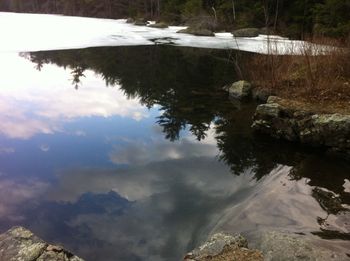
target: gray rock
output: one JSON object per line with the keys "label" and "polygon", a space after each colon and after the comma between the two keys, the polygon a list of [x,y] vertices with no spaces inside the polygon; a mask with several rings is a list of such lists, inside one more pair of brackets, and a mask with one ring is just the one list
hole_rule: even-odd
{"label": "gray rock", "polygon": [[263,233],[261,244],[259,248],[263,252],[265,261],[282,261],[280,260],[297,261],[303,260],[312,261],[330,261],[335,260],[339,261],[348,260],[348,258],[342,255],[327,249],[315,245],[308,239],[304,236],[274,231]]}
{"label": "gray rock", "polygon": [[15,227],[0,235],[0,260],[13,261],[70,261],[82,261],[84,260],[74,255],[69,252],[58,246],[50,245],[39,238],[32,233],[28,230],[22,227]]}
{"label": "gray rock", "polygon": [[158,22],[160,23],[150,24],[149,27],[154,28],[162,29],[170,27],[168,26],[169,25],[163,22]]}
{"label": "gray rock", "polygon": [[236,37],[256,37],[260,34],[260,30],[257,28],[242,28],[244,29],[239,29],[232,32],[232,34]]}
{"label": "gray rock", "polygon": [[146,26],[148,23],[146,19],[142,18],[139,18],[135,20],[134,25],[141,26]]}
{"label": "gray rock", "polygon": [[252,86],[249,82],[245,81],[238,81],[229,86],[225,87],[228,91],[230,96],[231,97],[235,99],[242,99],[246,98],[250,96],[252,91]]}
{"label": "gray rock", "polygon": [[192,34],[192,35],[201,36],[215,36],[215,35],[211,30],[207,29],[191,27],[188,27],[188,28],[177,31],[177,33]]}
{"label": "gray rock", "polygon": [[129,24],[135,23],[135,19],[130,17],[128,19],[127,17],[126,23],[130,23]]}
{"label": "gray rock", "polygon": [[217,26],[216,22],[208,18],[209,17],[205,18],[202,17],[200,18],[189,21],[186,22],[189,26],[185,29],[180,30],[176,33],[181,33],[190,34],[198,36],[215,36],[214,31],[216,30]]}
{"label": "gray rock", "polygon": [[255,100],[266,103],[268,99],[272,94],[270,91],[265,90],[257,88],[253,88],[252,92],[252,96]]}
{"label": "gray rock", "polygon": [[281,111],[281,107],[279,104],[273,103],[271,104],[262,104],[257,107],[256,112],[257,115],[261,115],[271,117],[279,117]]}
{"label": "gray rock", "polygon": [[188,19],[190,20],[186,21],[186,25],[190,26],[192,28],[202,29],[206,29],[214,32],[215,31],[217,30],[218,26],[217,22],[209,17],[197,17],[199,18]]}
{"label": "gray rock", "polygon": [[255,130],[268,134],[273,137],[294,141],[315,146],[321,146],[329,148],[334,152],[337,152],[346,156],[350,156],[350,115],[334,114],[318,114],[311,111],[303,110],[291,105],[291,103],[283,99],[271,96],[266,103],[257,107],[254,117],[254,122],[252,126]]}
{"label": "gray rock", "polygon": [[246,239],[240,235],[234,235],[234,236],[222,233],[219,233],[214,235],[206,242],[202,245],[186,255],[184,260],[190,261],[197,260],[197,261],[204,260],[233,260],[241,261],[255,260],[253,261],[263,260],[262,256],[260,251],[247,249],[248,243]]}

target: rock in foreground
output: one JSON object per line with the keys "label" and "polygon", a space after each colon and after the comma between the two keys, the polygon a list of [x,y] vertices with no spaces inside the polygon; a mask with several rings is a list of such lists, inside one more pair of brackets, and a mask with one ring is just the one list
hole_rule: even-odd
{"label": "rock in foreground", "polygon": [[15,227],[0,235],[0,260],[13,261],[57,261],[84,261],[80,258],[63,249],[62,247],[51,245],[45,242],[36,236],[28,230],[22,227]]}
{"label": "rock in foreground", "polygon": [[312,244],[306,237],[289,233],[283,232],[273,231],[269,231],[262,234],[262,240],[260,248],[263,252],[265,261],[275,261],[280,260],[297,261],[301,260],[316,261],[344,261],[349,259],[345,256],[316,245]]}
{"label": "rock in foreground", "polygon": [[266,104],[259,105],[254,116],[254,122],[252,126],[255,130],[268,134],[273,137],[301,143],[319,147],[325,147],[332,151],[346,156],[350,156],[350,115],[318,113],[310,109],[305,108],[302,104],[295,103],[276,97],[270,96]]}
{"label": "rock in foreground", "polygon": [[219,233],[212,236],[207,242],[202,245],[186,255],[184,259],[186,261],[207,261],[205,260],[218,261],[232,260],[239,261],[262,261],[263,257],[260,251],[247,249],[248,244],[246,239],[239,235],[233,236],[221,233]]}

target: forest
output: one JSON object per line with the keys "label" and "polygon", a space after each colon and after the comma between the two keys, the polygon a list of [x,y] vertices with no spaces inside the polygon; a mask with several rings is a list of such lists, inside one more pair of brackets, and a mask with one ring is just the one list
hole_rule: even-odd
{"label": "forest", "polygon": [[185,24],[197,19],[209,19],[217,23],[218,28],[227,30],[248,27],[268,27],[281,34],[296,38],[304,38],[316,35],[317,36],[335,37],[344,39],[349,38],[350,26],[350,0],[243,0],[120,0],[0,0],[0,11],[13,12],[40,13],[107,18],[124,18],[129,17],[150,19],[167,22],[173,24]]}

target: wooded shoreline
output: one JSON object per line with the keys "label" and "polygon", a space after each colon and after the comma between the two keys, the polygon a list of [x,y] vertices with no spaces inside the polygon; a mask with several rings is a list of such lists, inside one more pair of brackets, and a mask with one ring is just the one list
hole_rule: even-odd
{"label": "wooded shoreline", "polygon": [[95,0],[1,0],[0,5],[0,11],[7,12],[41,13],[106,18],[144,18],[176,24],[187,24],[194,20],[210,20],[217,24],[218,28],[233,30],[248,27],[268,27],[279,33],[290,37],[303,39],[312,36],[332,37],[344,39],[349,38],[350,28],[350,0],[313,0],[309,1],[301,0],[288,1],[282,0],[263,0],[259,1],[247,0],[234,0],[230,1],[218,0],[137,0],[133,1],[123,0],[107,0],[103,1]]}

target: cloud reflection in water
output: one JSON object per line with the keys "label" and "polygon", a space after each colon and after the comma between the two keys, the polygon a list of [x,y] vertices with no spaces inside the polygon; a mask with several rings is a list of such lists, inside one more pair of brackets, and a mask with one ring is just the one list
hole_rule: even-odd
{"label": "cloud reflection in water", "polygon": [[[72,88],[70,70],[57,67],[53,65],[46,65],[39,71],[35,69],[33,64],[27,60],[20,57],[16,54],[0,54],[2,75],[0,79],[0,133],[10,138],[24,139],[28,139],[38,134],[51,134],[64,131],[64,123],[84,117],[110,117],[115,116],[128,117],[138,121],[149,116],[146,108],[140,105],[137,99],[127,99],[117,86],[114,88],[106,88],[104,80],[91,71],[86,71],[83,86],[78,92]],[[21,77],[14,79],[17,71],[21,71]]]}

